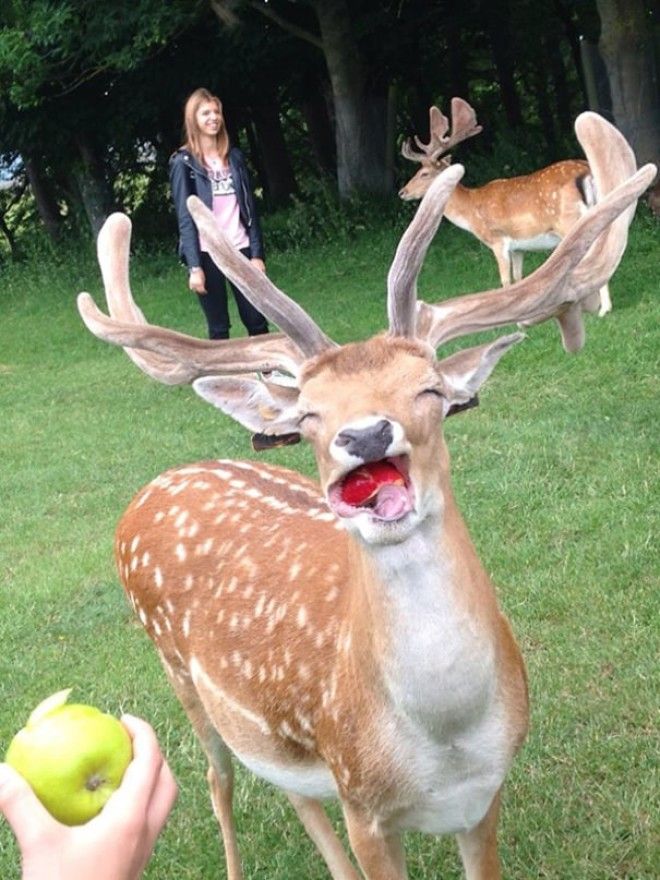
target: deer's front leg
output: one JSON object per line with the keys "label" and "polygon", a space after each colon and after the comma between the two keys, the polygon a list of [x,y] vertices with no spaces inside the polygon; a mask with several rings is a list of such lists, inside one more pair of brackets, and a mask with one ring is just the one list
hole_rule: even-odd
{"label": "deer's front leg", "polygon": [[512,250],[510,253],[511,268],[514,282],[521,281],[523,274],[523,265],[524,251]]}
{"label": "deer's front leg", "polygon": [[[495,257],[497,264],[500,277],[500,282],[503,287],[507,286],[511,283],[512,263],[511,253],[506,243],[502,240],[494,242],[489,242],[488,245],[491,249]],[[522,269],[522,260],[521,262],[521,271]]]}
{"label": "deer's front leg", "polygon": [[360,880],[358,873],[351,863],[327,816],[323,807],[318,801],[289,792],[287,792],[290,801],[296,811],[308,834],[317,847],[327,865],[333,880]]}
{"label": "deer's front leg", "polygon": [[501,872],[499,858],[497,850],[497,826],[500,803],[500,795],[498,791],[484,819],[474,828],[468,832],[461,833],[456,835],[465,872],[466,880],[501,880]]}
{"label": "deer's front leg", "polygon": [[408,880],[403,848],[400,835],[385,835],[373,818],[344,804],[344,812],[348,834],[352,849],[367,880]]}

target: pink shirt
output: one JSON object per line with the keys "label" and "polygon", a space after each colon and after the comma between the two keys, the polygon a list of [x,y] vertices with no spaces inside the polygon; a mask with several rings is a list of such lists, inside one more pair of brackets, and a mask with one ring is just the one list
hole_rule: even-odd
{"label": "pink shirt", "polygon": [[[212,184],[213,200],[212,210],[218,226],[238,249],[249,247],[249,238],[246,230],[241,221],[238,201],[231,172],[228,166],[224,166],[219,160],[211,160],[210,164],[209,175]],[[200,250],[208,252],[208,247],[204,238],[200,233]]]}

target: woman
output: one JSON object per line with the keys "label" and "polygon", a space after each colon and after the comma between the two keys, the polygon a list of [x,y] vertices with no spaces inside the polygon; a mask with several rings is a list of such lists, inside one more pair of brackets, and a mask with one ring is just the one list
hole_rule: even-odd
{"label": "woman", "polygon": [[[170,158],[170,184],[179,227],[179,253],[189,269],[189,289],[196,293],[207,320],[209,335],[211,339],[227,339],[230,327],[225,277],[213,262],[186,206],[186,199],[195,194],[213,211],[218,225],[237,248],[261,270],[265,272],[263,241],[245,160],[241,150],[230,146],[220,100],[206,89],[200,88],[193,92],[186,101],[184,116],[185,143]],[[242,322],[251,336],[268,333],[268,325],[264,316],[230,283]]]}

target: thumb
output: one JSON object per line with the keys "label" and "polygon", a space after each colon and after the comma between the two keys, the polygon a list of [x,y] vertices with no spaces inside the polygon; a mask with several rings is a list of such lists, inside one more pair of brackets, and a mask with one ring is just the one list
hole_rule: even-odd
{"label": "thumb", "polygon": [[22,776],[6,763],[0,763],[0,813],[4,814],[16,837],[21,848],[30,840],[34,840],[46,829],[57,824],[35,795],[30,786]]}

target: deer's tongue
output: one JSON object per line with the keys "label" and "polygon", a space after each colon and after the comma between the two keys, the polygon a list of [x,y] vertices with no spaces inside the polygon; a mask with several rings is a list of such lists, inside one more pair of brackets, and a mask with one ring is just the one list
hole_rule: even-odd
{"label": "deer's tongue", "polygon": [[409,496],[409,492],[403,484],[384,484],[377,491],[373,508],[373,513],[380,518],[385,520],[398,519],[404,514],[408,512],[411,508]]}

